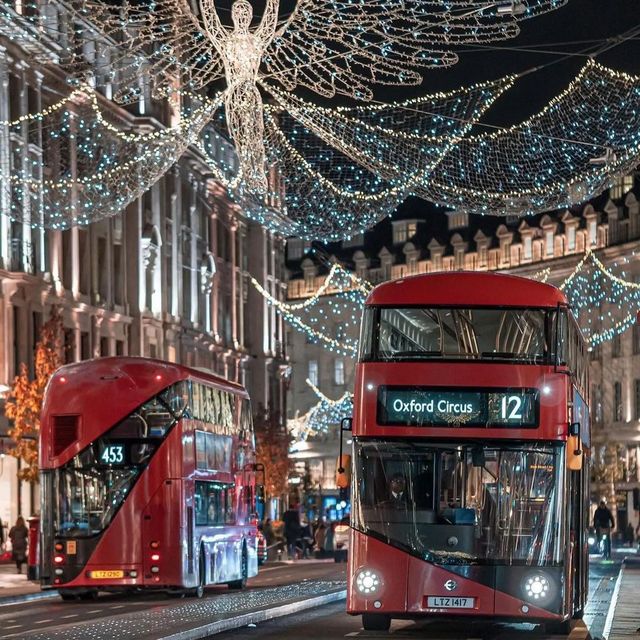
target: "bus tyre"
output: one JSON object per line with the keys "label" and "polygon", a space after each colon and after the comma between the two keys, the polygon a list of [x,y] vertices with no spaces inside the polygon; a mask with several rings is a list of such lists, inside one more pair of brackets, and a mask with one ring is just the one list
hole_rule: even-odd
{"label": "bus tyre", "polygon": [[545,634],[554,635],[558,635],[567,636],[571,633],[572,629],[572,623],[571,619],[558,623],[545,623],[544,628]]}
{"label": "bus tyre", "polygon": [[73,601],[77,600],[77,595],[73,592],[64,591],[60,591],[59,594],[62,600],[66,602]]}
{"label": "bus tyre", "polygon": [[205,555],[204,548],[201,548],[200,551],[199,563],[198,584],[195,588],[191,589],[189,595],[196,598],[202,598],[204,594],[206,578],[205,577]]}
{"label": "bus tyre", "polygon": [[362,622],[364,630],[369,631],[389,631],[391,622],[390,616],[382,614],[363,613],[362,616]]}
{"label": "bus tyre", "polygon": [[228,585],[229,589],[238,590],[244,589],[247,583],[248,569],[248,557],[246,547],[244,545],[243,549],[241,561],[241,579],[234,581],[229,582]]}

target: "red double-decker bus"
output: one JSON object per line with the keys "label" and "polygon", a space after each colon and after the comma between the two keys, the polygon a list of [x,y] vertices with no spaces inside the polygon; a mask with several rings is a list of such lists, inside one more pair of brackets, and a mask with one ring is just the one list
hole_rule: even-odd
{"label": "red double-decker bus", "polygon": [[411,277],[377,286],[367,299],[363,318],[354,398],[352,481],[352,526],[349,563],[348,613],[361,614],[365,630],[388,630],[392,618],[461,617],[542,623],[555,632],[568,632],[572,619],[582,616],[588,588],[589,412],[585,401],[587,389],[587,355],[584,341],[563,294],[553,286],[509,275],[462,272]]}
{"label": "red double-decker bus", "polygon": [[227,583],[231,588],[243,588],[248,578],[257,574],[257,539],[255,463],[255,447],[249,399],[243,387],[202,371],[152,359],[125,357],[99,359],[64,366],[55,373],[46,390],[41,423],[40,459],[41,471],[41,586],[58,589],[63,599],[94,595],[97,591],[160,588],[201,597],[207,584]]}

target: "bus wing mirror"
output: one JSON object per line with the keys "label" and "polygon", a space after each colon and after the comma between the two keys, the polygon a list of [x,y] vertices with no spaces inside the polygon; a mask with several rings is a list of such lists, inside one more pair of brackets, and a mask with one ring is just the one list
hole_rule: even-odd
{"label": "bus wing mirror", "polygon": [[340,489],[345,489],[350,486],[351,474],[351,456],[347,454],[339,456],[336,466],[336,486]]}
{"label": "bus wing mirror", "polygon": [[473,447],[471,452],[472,456],[472,466],[478,468],[484,467],[486,462],[484,453],[484,449],[480,446],[478,447]]}
{"label": "bus wing mirror", "polygon": [[352,431],[353,425],[353,419],[350,417],[346,417],[341,420],[341,431]]}
{"label": "bus wing mirror", "polygon": [[572,436],[578,436],[580,435],[580,431],[581,425],[578,421],[569,425],[569,435]]}
{"label": "bus wing mirror", "polygon": [[580,435],[569,435],[567,442],[567,465],[570,470],[577,471],[581,470],[583,466],[584,453],[582,449]]}

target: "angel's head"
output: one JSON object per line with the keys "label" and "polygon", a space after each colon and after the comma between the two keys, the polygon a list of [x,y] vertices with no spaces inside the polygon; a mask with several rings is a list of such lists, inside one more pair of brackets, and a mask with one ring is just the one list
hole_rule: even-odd
{"label": "angel's head", "polygon": [[233,23],[236,31],[243,32],[247,32],[251,24],[253,17],[253,9],[249,0],[235,0],[232,6],[231,13]]}

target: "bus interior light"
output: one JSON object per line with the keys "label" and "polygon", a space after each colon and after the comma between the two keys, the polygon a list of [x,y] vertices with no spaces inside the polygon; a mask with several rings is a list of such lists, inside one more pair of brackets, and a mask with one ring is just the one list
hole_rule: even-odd
{"label": "bus interior light", "polygon": [[588,544],[591,545],[595,544],[596,540],[595,537],[591,536],[588,539]]}
{"label": "bus interior light", "polygon": [[366,595],[371,594],[377,591],[380,583],[379,575],[370,570],[366,569],[358,572],[356,579],[356,585],[359,592]]}

